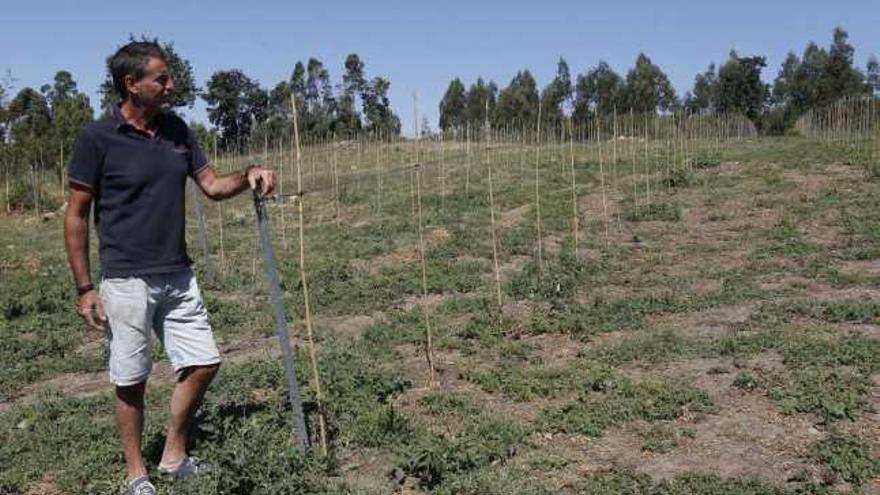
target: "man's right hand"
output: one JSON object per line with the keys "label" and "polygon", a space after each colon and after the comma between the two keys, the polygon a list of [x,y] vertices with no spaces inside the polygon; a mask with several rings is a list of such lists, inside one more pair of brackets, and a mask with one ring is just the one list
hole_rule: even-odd
{"label": "man's right hand", "polygon": [[104,323],[106,319],[101,299],[97,291],[93,289],[85,293],[79,297],[77,311],[89,327],[100,331],[104,331]]}

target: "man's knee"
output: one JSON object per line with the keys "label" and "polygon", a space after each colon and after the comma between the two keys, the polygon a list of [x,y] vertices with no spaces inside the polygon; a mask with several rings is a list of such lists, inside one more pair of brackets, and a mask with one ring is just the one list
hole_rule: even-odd
{"label": "man's knee", "polygon": [[131,406],[137,406],[143,404],[144,396],[145,395],[146,381],[134,384],[122,386],[117,385],[115,389],[117,398],[121,401]]}
{"label": "man's knee", "polygon": [[218,371],[221,363],[218,363],[206,365],[197,365],[184,368],[180,371],[178,381],[182,381],[190,379],[195,379],[201,381],[208,381],[212,380]]}

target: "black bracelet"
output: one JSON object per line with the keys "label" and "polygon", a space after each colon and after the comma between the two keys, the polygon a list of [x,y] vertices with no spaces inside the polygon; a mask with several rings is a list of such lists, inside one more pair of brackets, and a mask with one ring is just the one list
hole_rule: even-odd
{"label": "black bracelet", "polygon": [[76,288],[78,296],[81,296],[93,290],[94,290],[94,288],[93,284],[89,283],[88,284],[80,286]]}

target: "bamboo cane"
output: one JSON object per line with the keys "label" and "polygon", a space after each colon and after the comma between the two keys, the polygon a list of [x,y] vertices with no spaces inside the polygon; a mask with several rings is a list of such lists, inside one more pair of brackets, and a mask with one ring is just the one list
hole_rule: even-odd
{"label": "bamboo cane", "polygon": [[304,222],[304,202],[302,186],[302,178],[301,155],[295,100],[295,95],[291,95],[291,103],[293,118],[293,125],[295,148],[295,160],[297,179],[297,197],[299,228],[299,269],[304,305],[304,312],[307,334],[307,339],[311,368],[315,389],[315,394],[318,412],[319,432],[319,439],[323,456],[327,454],[327,445],[325,419],[324,399],[321,386],[316,349],[313,335],[308,287],[305,267]]}

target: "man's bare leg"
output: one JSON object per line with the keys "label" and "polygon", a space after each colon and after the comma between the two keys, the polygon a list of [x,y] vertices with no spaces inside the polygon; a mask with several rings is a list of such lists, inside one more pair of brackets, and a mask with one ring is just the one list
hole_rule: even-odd
{"label": "man's bare leg", "polygon": [[184,370],[174,389],[171,401],[171,415],[168,424],[166,442],[160,463],[160,467],[167,469],[174,469],[186,455],[187,436],[192,417],[199,406],[206,390],[217,372],[219,364],[206,366],[194,366]]}
{"label": "man's bare leg", "polygon": [[144,398],[146,381],[142,383],[124,387],[116,386],[116,401],[115,408],[117,425],[127,467],[127,478],[131,480],[147,474],[146,468],[141,449],[141,442],[144,419]]}

